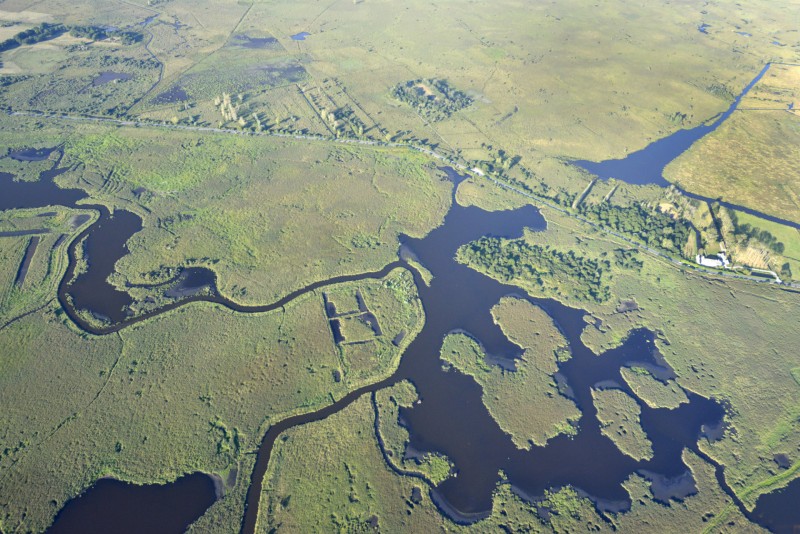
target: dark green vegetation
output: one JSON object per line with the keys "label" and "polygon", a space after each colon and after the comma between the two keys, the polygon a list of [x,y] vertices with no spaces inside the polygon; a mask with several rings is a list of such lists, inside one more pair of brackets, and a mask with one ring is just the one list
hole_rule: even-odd
{"label": "dark green vegetation", "polygon": [[738,239],[739,243],[744,246],[749,246],[752,240],[767,248],[771,251],[779,255],[784,253],[786,247],[783,242],[779,241],[769,230],[754,227],[747,223],[740,223],[735,212],[730,212],[732,222],[734,229],[734,237]]}
{"label": "dark green vegetation", "polygon": [[625,207],[615,206],[608,203],[594,204],[581,204],[578,212],[591,220],[597,220],[601,225],[618,233],[625,234],[646,245],[663,249],[680,255],[691,233],[690,225],[684,220],[674,218],[665,213],[643,206],[639,201]]}
{"label": "dark green vegetation", "polygon": [[90,39],[94,41],[106,39],[110,37],[117,38],[122,44],[130,45],[141,41],[143,37],[141,33],[130,31],[107,30],[96,26],[80,26],[68,27],[62,24],[43,23],[35,27],[22,31],[10,39],[0,42],[0,52],[4,52],[23,45],[30,45],[53,39],[67,32],[73,37]]}
{"label": "dark green vegetation", "polygon": [[452,114],[465,108],[472,104],[473,100],[464,93],[451,87],[447,80],[431,79],[426,80],[418,79],[399,84],[392,89],[392,96],[414,108],[421,116],[433,121],[437,121],[449,118]]}
{"label": "dark green vegetation", "polygon": [[504,240],[493,238],[483,238],[459,250],[458,260],[492,276],[502,281],[515,283],[524,287],[532,286],[545,295],[552,295],[580,301],[585,300],[600,302],[606,301],[610,294],[604,275],[610,268],[610,263],[606,260],[601,260],[583,256],[572,250],[562,251],[547,245],[532,244],[523,239],[513,240]]}
{"label": "dark green vegetation", "polygon": [[12,38],[4,41],[0,43],[0,52],[4,52],[12,49],[24,44],[33,44],[52,39],[66,32],[67,28],[62,24],[52,24],[44,23],[33,28],[20,32]]}

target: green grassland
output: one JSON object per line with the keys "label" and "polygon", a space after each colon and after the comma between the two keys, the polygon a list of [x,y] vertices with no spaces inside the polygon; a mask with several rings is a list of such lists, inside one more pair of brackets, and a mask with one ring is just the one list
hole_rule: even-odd
{"label": "green grassland", "polygon": [[[378,269],[396,258],[399,233],[420,237],[441,223],[450,203],[450,186],[427,158],[410,150],[333,143],[343,137],[431,146],[471,167],[502,169],[502,177],[590,216],[636,205],[694,221],[700,244],[657,238],[655,246],[686,257],[721,247],[707,207],[693,205],[669,191],[598,182],[578,201],[591,179],[567,160],[619,158],[679,129],[695,126],[724,110],[766,61],[797,62],[797,37],[786,24],[786,6],[768,1],[690,6],[617,0],[592,6],[575,0],[534,6],[529,2],[478,3],[372,0],[364,2],[261,2],[172,0],[156,3],[92,0],[2,1],[0,20],[18,23],[10,35],[44,21],[139,28],[144,39],[133,44],[62,37],[0,53],[0,108],[137,120],[124,125],[0,114],[0,153],[22,146],[65,146],[63,185],[85,189],[95,202],[134,211],[145,221],[111,280],[116,284],[162,282],[175,267],[201,265],[216,270],[221,293],[244,304],[264,304],[315,281]],[[0,416],[0,530],[42,531],[65,501],[105,474],[139,482],[168,481],[195,469],[223,475],[238,467],[237,483],[196,525],[196,531],[238,529],[254,448],[267,426],[291,413],[312,410],[389,373],[424,318],[407,271],[380,281],[347,286],[345,293],[362,288],[384,334],[362,345],[334,345],[319,291],[270,314],[240,315],[207,303],[187,306],[102,339],[75,332],[53,304],[0,328],[0,399],[5,409]],[[514,241],[536,268],[518,270],[514,255],[497,256],[481,270],[539,296],[550,296],[586,310],[594,319],[582,337],[597,353],[619,344],[633,327],[651,328],[682,389],[729,402],[726,436],[701,448],[725,466],[725,478],[749,507],[761,494],[785,485],[800,473],[800,387],[795,379],[798,295],[770,286],[692,275],[548,209],[548,229]],[[421,480],[398,476],[386,466],[375,441],[373,408],[367,397],[327,420],[291,430],[277,444],[262,498],[260,528],[298,531],[366,529],[374,514],[382,530],[458,530],[433,507]],[[797,220],[798,197],[789,162],[796,159],[796,115],[787,111],[741,111],[669,167],[667,175],[689,189]],[[527,317],[545,332],[553,325],[515,301],[504,301],[492,313],[507,334],[527,350],[517,373],[499,373],[470,340],[452,336],[483,389],[499,388],[484,400],[521,447],[572,428],[567,422],[576,409],[553,387],[554,354],[538,347],[560,344],[553,335],[528,340],[518,324]],[[611,518],[614,527],[633,530],[667,521],[686,530],[752,531],[718,489],[710,466],[686,452],[700,493],[668,507],[652,501],[643,478],[628,481],[635,509]],[[506,486],[498,487],[493,514],[475,530],[574,530],[577,524],[601,530],[609,527],[590,502],[568,487],[546,495],[545,506],[555,511],[547,525]],[[0,319],[35,310],[50,301],[65,263],[63,250],[40,242],[24,295],[10,287],[26,240],[0,238]],[[473,100],[435,122],[391,94],[398,83],[436,78]],[[772,69],[743,104],[752,107],[796,102],[791,69]],[[498,210],[519,205],[522,199],[474,177],[459,188],[458,201]],[[783,255],[771,256],[799,276],[797,234],[741,216],[739,222],[767,230],[786,245]],[[676,396],[638,376],[626,377],[645,402],[675,403]],[[524,397],[526,409],[548,404],[546,421],[532,429],[508,408]],[[50,162],[24,164],[2,157],[0,169],[33,181]],[[133,78],[94,87],[90,82],[104,70],[128,74]],[[277,39],[261,50],[243,47],[243,36]],[[382,424],[398,452],[404,440],[401,427]],[[780,471],[771,458],[787,453],[794,466]],[[328,141],[273,136],[305,133],[332,138]],[[66,210],[59,209],[53,223],[65,233]],[[390,415],[403,401],[393,406],[382,391],[377,396]],[[399,348],[390,342],[402,329],[409,333]],[[423,503],[411,502],[413,487],[423,488]],[[228,128],[236,132],[190,130],[197,127]],[[301,30],[311,34],[302,42],[289,37]],[[638,308],[619,311],[632,298]]]}
{"label": "green grassland", "polygon": [[[141,483],[165,482],[194,471],[224,474],[238,466],[241,484],[248,484],[251,463],[246,457],[256,447],[267,426],[292,414],[315,410],[334,401],[366,381],[376,381],[389,375],[398,363],[402,349],[413,339],[423,321],[414,285],[404,282],[410,273],[397,269],[383,280],[348,283],[339,291],[362,289],[389,340],[403,327],[408,333],[400,348],[384,342],[371,356],[381,362],[371,367],[371,376],[344,360],[331,336],[320,290],[310,293],[271,313],[239,314],[213,304],[195,303],[132,326],[112,336],[95,337],[77,333],[62,321],[60,309],[50,307],[21,319],[3,329],[0,393],[4,405],[1,450],[7,450],[0,465],[0,492],[5,496],[0,511],[4,528],[41,531],[63,504],[103,475]],[[233,530],[241,519],[243,491],[239,486],[226,503],[216,506],[217,522]],[[52,407],[54,397],[59,399],[57,410]]]}
{"label": "green grassland", "polygon": [[[545,210],[549,228],[542,232],[527,232],[523,238],[527,242],[574,250],[578,253],[608,258],[611,266],[609,274],[610,299],[600,303],[558,296],[559,300],[586,309],[598,322],[585,328],[581,339],[598,354],[621,343],[632,328],[646,327],[658,332],[657,346],[678,375],[677,383],[684,389],[729,402],[731,407],[726,419],[731,426],[723,439],[713,443],[701,442],[702,449],[726,466],[725,474],[730,485],[751,507],[760,494],[784,485],[797,475],[792,471],[775,480],[779,472],[772,459],[775,453],[787,453],[795,464],[800,460],[795,453],[800,437],[797,415],[800,411],[800,388],[793,377],[795,346],[800,341],[791,325],[800,304],[797,294],[774,287],[733,280],[707,278],[679,269],[649,255],[639,254],[641,269],[623,267],[611,260],[623,244],[589,227],[581,225],[553,210]],[[534,296],[549,296],[524,276],[505,280],[518,285]],[[620,313],[616,307],[633,296],[638,303],[638,310]],[[773,481],[763,486],[758,483],[767,480]]]}
{"label": "green grassland", "polygon": [[[379,531],[448,532],[573,532],[586,530],[595,532],[632,531],[663,525],[689,532],[701,532],[731,504],[716,482],[713,468],[688,450],[684,452],[684,462],[690,467],[698,491],[680,501],[658,502],[654,500],[647,481],[639,475],[632,475],[625,484],[633,502],[631,510],[623,513],[599,515],[593,503],[570,487],[550,490],[535,505],[524,501],[507,485],[500,484],[495,491],[491,516],[470,526],[456,525],[441,515],[431,501],[424,483],[414,478],[397,475],[387,467],[374,438],[374,414],[366,395],[344,410],[322,421],[291,429],[276,443],[262,494],[257,532],[355,532],[371,530],[376,524]],[[733,507],[713,532],[762,532],[757,526],[750,523]],[[420,502],[411,501],[414,487],[422,489]]]}
{"label": "green grassland", "polygon": [[622,367],[621,372],[622,376],[625,381],[631,388],[638,398],[639,398],[652,408],[667,408],[672,409],[676,408],[681,404],[688,402],[688,399],[685,393],[673,379],[662,381],[655,378],[647,369],[640,367]]}
{"label": "green grassland", "polygon": [[[33,210],[17,210],[0,213],[0,231],[40,230],[48,232],[39,235],[39,242],[21,286],[14,283],[31,237],[0,237],[0,256],[2,263],[0,270],[0,325],[43,306],[56,297],[56,289],[67,268],[66,250],[71,239],[95,221],[96,215],[90,211],[75,210],[61,207]],[[81,222],[78,215],[88,216],[86,220]]]}
{"label": "green grassland", "polygon": [[[622,156],[678,129],[697,125],[726,108],[732,97],[768,59],[795,60],[790,47],[775,47],[772,39],[792,43],[795,38],[781,29],[781,8],[766,2],[740,9],[700,8],[677,9],[673,6],[654,4],[634,6],[622,1],[587,8],[574,2],[535,7],[509,2],[501,7],[475,4],[452,21],[453,2],[399,6],[387,1],[308,5],[289,2],[240,4],[231,0],[214,4],[174,0],[151,7],[128,4],[116,11],[97,0],[86,0],[76,5],[50,0],[37,7],[52,19],[76,24],[80,9],[93,13],[91,23],[124,26],[120,20],[137,21],[155,17],[142,31],[147,39],[130,49],[160,61],[163,73],[156,87],[139,93],[139,104],[128,113],[217,125],[220,118],[211,102],[223,92],[252,91],[249,113],[257,113],[266,126],[273,128],[276,108],[285,128],[326,132],[322,111],[351,111],[371,138],[417,139],[470,160],[483,160],[496,148],[520,157],[526,166],[555,186],[577,193],[586,185],[578,171],[561,165],[563,158],[603,159]],[[473,105],[434,125],[389,94],[394,86],[409,79],[442,79],[474,100]],[[283,65],[297,65],[304,73],[300,78],[277,73],[277,81],[255,88],[243,87],[241,81],[282,70]],[[243,35],[276,38],[275,44],[263,49],[244,49],[236,38]],[[156,97],[176,87],[187,88],[189,100],[164,104]],[[3,5],[11,21],[24,4],[10,0]],[[311,33],[305,41],[293,41],[288,37],[301,30]],[[102,41],[88,46],[89,51],[110,46]],[[711,24],[706,34],[696,30],[701,23]],[[751,39],[736,35],[739,30],[752,33]],[[64,70],[56,59],[50,71]],[[660,53],[668,43],[672,54]],[[62,99],[73,99],[62,91]]]}
{"label": "green grassland", "polygon": [[446,457],[437,453],[424,454],[421,458],[406,459],[406,449],[409,438],[408,430],[400,424],[399,411],[401,407],[409,407],[419,400],[417,392],[413,384],[407,381],[403,381],[375,393],[375,406],[378,423],[377,429],[383,442],[383,447],[390,462],[396,467],[404,472],[420,473],[431,485],[437,485],[451,476],[451,469],[452,465]]}
{"label": "green grassland", "polygon": [[565,340],[546,313],[526,301],[514,298],[505,298],[492,309],[493,317],[510,339],[525,350],[518,363],[516,371],[505,371],[486,361],[486,356],[480,345],[466,334],[453,334],[446,336],[441,351],[441,358],[456,369],[473,377],[482,387],[484,404],[503,430],[508,433],[519,448],[529,449],[534,444],[542,446],[551,438],[563,433],[570,435],[577,433],[574,423],[580,416],[580,411],[570,399],[560,394],[553,378],[557,370],[557,359],[561,353],[568,355]]}
{"label": "green grassland", "polygon": [[117,264],[117,282],[146,283],[161,279],[168,268],[199,264],[214,269],[219,275],[219,288],[226,296],[247,304],[266,303],[313,282],[335,276],[376,270],[397,258],[397,237],[401,233],[419,237],[440,223],[449,206],[450,186],[426,160],[398,149],[358,148],[325,143],[302,143],[290,140],[176,132],[170,137],[145,128],[69,138],[64,162],[76,170],[59,177],[61,185],[86,188],[96,200],[137,212],[144,217],[144,228],[129,241],[130,253]]}
{"label": "green grassland", "polygon": [[601,432],[615,443],[618,448],[625,454],[639,461],[651,459],[653,455],[652,444],[640,424],[640,418],[641,410],[636,400],[620,389],[592,389],[593,402],[597,411],[597,417],[601,424]]}

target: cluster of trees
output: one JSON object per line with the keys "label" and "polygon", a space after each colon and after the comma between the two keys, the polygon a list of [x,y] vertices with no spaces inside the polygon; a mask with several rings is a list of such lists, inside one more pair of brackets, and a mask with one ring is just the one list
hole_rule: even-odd
{"label": "cluster of trees", "polygon": [[111,33],[110,32],[109,36],[119,39],[122,44],[127,45],[131,45],[142,41],[144,37],[142,33],[134,31],[115,31]]}
{"label": "cluster of trees", "polygon": [[454,113],[472,104],[473,100],[465,93],[450,86],[446,80],[432,79],[425,80],[420,79],[398,84],[392,91],[392,96],[412,106],[423,116],[433,121],[441,120],[450,116]]}
{"label": "cluster of trees", "polygon": [[507,240],[484,237],[460,249],[457,256],[459,260],[502,281],[537,288],[546,293],[558,295],[578,300],[602,302],[610,298],[610,289],[604,282],[605,274],[610,268],[610,263],[605,260],[597,260],[578,255],[573,251],[561,251],[546,245],[530,244],[523,239]]}
{"label": "cluster of trees", "polygon": [[57,24],[43,23],[35,27],[25,30],[15,35],[15,36],[0,43],[0,52],[6,51],[17,47],[24,44],[33,44],[52,39],[61,35],[67,31],[67,27],[62,24]]}
{"label": "cluster of trees", "polygon": [[596,221],[618,233],[629,235],[649,246],[665,249],[670,252],[680,253],[687,241],[692,231],[690,224],[684,220],[675,218],[637,202],[629,206],[623,207],[604,202],[597,204],[582,203],[577,211],[584,216]]}
{"label": "cluster of trees", "polygon": [[105,28],[97,26],[74,26],[70,28],[70,35],[81,38],[86,38],[97,41],[111,37],[119,39],[124,45],[130,45],[142,41],[143,37],[143,33],[127,30],[109,30]]}
{"label": "cluster of trees", "polygon": [[70,35],[75,37],[88,38],[94,40],[101,40],[110,37],[118,38],[123,44],[128,45],[139,42],[144,38],[140,32],[118,30],[108,31],[101,27],[93,26],[77,26],[69,27],[59,23],[54,24],[48,23],[43,23],[35,27],[25,30],[0,43],[0,52],[10,50],[24,44],[33,44],[55,38],[69,31]]}
{"label": "cluster of trees", "polygon": [[365,130],[365,125],[358,117],[348,104],[334,111],[330,111],[324,108],[320,113],[322,118],[327,121],[329,125],[338,138],[343,134],[352,133],[355,137],[360,138],[364,136]]}
{"label": "cluster of trees", "polygon": [[634,249],[616,249],[614,252],[614,258],[616,266],[637,271],[641,271],[644,263],[639,259],[638,252]]}
{"label": "cluster of trees", "polygon": [[737,214],[731,210],[727,210],[734,228],[734,236],[742,244],[747,245],[751,240],[755,240],[776,254],[783,254],[785,247],[784,243],[780,241],[772,234],[769,231],[754,227],[749,224],[739,224]]}
{"label": "cluster of trees", "polygon": [[108,34],[104,28],[96,26],[82,26],[74,26],[70,28],[69,32],[71,36],[81,38],[87,38],[93,40],[102,40],[107,38]]}
{"label": "cluster of trees", "polygon": [[140,58],[122,57],[115,55],[106,54],[101,57],[101,64],[105,67],[121,66],[128,67],[132,69],[141,69],[145,70],[150,69],[158,69],[161,64],[156,58]]}

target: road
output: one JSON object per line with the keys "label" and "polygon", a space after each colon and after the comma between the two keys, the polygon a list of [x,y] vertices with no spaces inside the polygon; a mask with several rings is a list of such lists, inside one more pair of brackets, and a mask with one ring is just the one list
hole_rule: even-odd
{"label": "road", "polygon": [[[460,171],[471,172],[467,166],[447,156],[425,147],[408,143],[399,143],[373,140],[329,137],[321,135],[272,132],[258,132],[161,122],[129,120],[81,115],[51,114],[34,111],[5,111],[6,115],[81,122],[99,123],[129,127],[139,127],[245,136],[272,137],[310,141],[333,142],[341,144],[395,148],[403,148],[416,151],[438,160]],[[469,173],[473,176],[482,178],[497,186],[534,201],[537,205],[547,207],[579,221],[601,232],[618,239],[643,252],[666,261],[682,270],[686,270],[705,275],[742,280],[758,283],[765,283],[800,289],[800,283],[780,282],[762,277],[737,274],[729,271],[705,269],[685,262],[670,255],[637,242],[553,203],[548,199],[522,190],[490,176],[479,173]]]}

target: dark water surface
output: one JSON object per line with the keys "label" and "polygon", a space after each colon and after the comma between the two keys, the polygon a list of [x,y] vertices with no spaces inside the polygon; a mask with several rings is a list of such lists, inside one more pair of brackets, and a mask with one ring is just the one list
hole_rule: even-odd
{"label": "dark water surface", "polygon": [[283,49],[276,37],[265,37],[261,38],[257,37],[251,37],[245,34],[234,35],[233,40],[241,47],[251,49]]}
{"label": "dark water surface", "polygon": [[310,36],[311,34],[307,32],[304,31],[293,35],[291,37],[292,40],[298,41],[302,41],[306,39],[306,37]]}
{"label": "dark water surface", "polygon": [[[711,122],[689,129],[682,129],[666,137],[653,142],[641,150],[632,153],[622,159],[615,159],[598,162],[583,160],[572,161],[574,164],[605,180],[613,178],[632,184],[639,185],[653,184],[665,187],[673,185],[663,177],[664,168],[687,150],[698,140],[714,131],[735,111],[743,97],[759,82],[771,66],[768,62],[734,100],[728,109]],[[800,229],[800,224],[779,218],[745,207],[691,193],[679,188],[682,194],[690,198],[710,202],[717,201],[725,207],[747,213],[770,221]]]}
{"label": "dark water surface", "polygon": [[[484,236],[517,237],[526,229],[543,230],[546,222],[532,205],[511,211],[489,212],[453,204],[443,224],[423,239],[403,238],[403,246],[435,275],[429,288],[413,272],[427,318],[423,329],[407,349],[393,377],[351,393],[334,404],[313,413],[288,418],[271,427],[262,440],[248,493],[242,532],[253,533],[263,479],[275,439],[286,429],[324,418],[345,408],[359,397],[407,378],[415,383],[423,402],[401,412],[409,429],[411,449],[445,453],[454,463],[459,476],[447,480],[431,493],[442,511],[458,522],[470,522],[488,514],[501,468],[520,494],[537,498],[548,488],[570,484],[589,494],[600,508],[624,509],[630,504],[621,483],[634,472],[646,472],[649,479],[662,485],[681,478],[681,487],[688,487],[687,470],[681,459],[681,450],[688,447],[710,461],[696,447],[701,427],[719,424],[724,410],[717,402],[689,393],[690,402],[675,410],[652,409],[641,403],[643,427],[653,443],[654,459],[640,463],[622,454],[609,439],[602,436],[591,399],[591,388],[600,382],[614,383],[630,393],[620,375],[620,367],[635,363],[668,372],[655,349],[653,332],[637,329],[622,346],[597,357],[580,342],[584,312],[547,299],[527,299],[548,311],[569,342],[572,358],[559,366],[559,382],[570,391],[582,412],[577,436],[555,438],[545,446],[519,451],[482,405],[481,389],[471,377],[443,368],[438,354],[444,337],[451,331],[465,331],[480,341],[493,360],[510,369],[522,350],[506,338],[490,316],[490,310],[503,296],[520,293],[517,288],[499,283],[453,261],[457,247]],[[125,308],[131,297],[106,282],[118,259],[127,254],[126,241],[141,228],[141,218],[122,209],[110,214],[104,206],[81,206],[99,211],[99,220],[74,239],[69,248],[70,264],[59,288],[59,301],[67,313],[81,328],[98,335],[113,332],[138,321],[195,300],[214,301],[240,312],[262,312],[279,308],[304,293],[329,284],[382,277],[404,262],[394,262],[378,272],[332,278],[293,292],[277,302],[261,306],[240,306],[216,294],[215,273],[202,268],[182,271],[170,287],[188,297],[142,315],[129,318]],[[113,521],[100,529],[117,532],[153,514],[145,511],[151,504],[166,500],[169,491],[178,502],[194,503],[190,513],[177,504],[158,514],[158,524],[184,528],[214,501],[190,482],[132,488],[118,482],[99,481],[85,496],[71,501],[63,510],[53,532],[85,531],[101,520]],[[61,204],[74,207],[78,199],[87,197],[82,191],[58,189],[51,180],[59,171],[44,173],[41,182],[23,183],[0,177],[0,189],[15,188],[16,195],[0,195],[1,209]],[[76,276],[78,248],[83,239],[89,270]],[[81,308],[109,321],[104,328],[88,323],[78,315]],[[448,177],[456,183],[463,178],[448,169]],[[722,470],[717,465],[717,476],[726,491]],[[144,517],[127,519],[122,509]],[[211,287],[210,294],[196,294],[199,289]],[[151,531],[148,526],[135,526],[138,531]]]}
{"label": "dark water surface", "polygon": [[113,81],[121,80],[122,81],[128,80],[133,78],[133,75],[126,73],[118,73],[110,71],[106,71],[100,73],[92,82],[92,86],[99,86],[104,85]]}
{"label": "dark water surface", "polygon": [[58,148],[43,148],[39,149],[31,148],[22,148],[24,149],[10,150],[8,154],[11,159],[23,162],[42,161],[48,158],[52,152],[53,152]]}
{"label": "dark water surface", "polygon": [[341,410],[365,393],[372,392],[404,379],[413,381],[423,402],[402,410],[400,415],[410,434],[410,448],[420,452],[434,451],[446,454],[454,462],[458,477],[450,478],[431,492],[441,511],[457,522],[470,523],[490,514],[492,493],[498,482],[501,468],[518,493],[536,498],[547,489],[571,484],[591,496],[600,509],[625,510],[630,500],[621,483],[634,472],[646,473],[660,495],[690,493],[691,476],[680,455],[688,447],[709,461],[696,445],[703,425],[719,423],[725,413],[720,403],[689,393],[690,402],[675,410],[652,409],[640,402],[642,425],[653,443],[654,459],[640,462],[623,455],[609,439],[601,435],[591,397],[591,388],[599,382],[612,381],[631,394],[620,374],[620,367],[637,362],[662,370],[663,362],[655,349],[653,332],[637,329],[622,346],[597,357],[582,344],[579,336],[585,326],[582,310],[570,308],[550,299],[527,299],[548,311],[569,341],[572,359],[560,365],[561,382],[570,388],[582,412],[577,437],[557,437],[544,446],[520,451],[499,427],[482,402],[480,386],[469,376],[443,369],[439,354],[443,338],[452,331],[465,331],[481,342],[493,361],[506,362],[505,367],[511,367],[522,350],[507,339],[491,318],[490,309],[503,297],[520,291],[490,279],[452,260],[458,247],[482,236],[517,237],[525,227],[541,231],[546,224],[537,210],[529,206],[517,210],[491,213],[453,205],[443,225],[422,239],[404,238],[404,247],[428,268],[434,277],[429,288],[414,274],[427,317],[423,329],[406,350],[397,372],[386,381],[364,388],[315,413],[286,419],[269,429],[261,445],[250,488],[242,532],[253,533],[263,478],[276,437],[290,427],[320,420]]}
{"label": "dark water surface", "polygon": [[54,523],[48,530],[48,534],[139,534],[146,533],[179,534],[184,532],[189,525],[200,517],[217,499],[216,482],[209,476],[199,472],[182,477],[170,484],[140,486],[113,479],[100,479],[82,495],[69,501],[57,516]]}
{"label": "dark water surface", "polygon": [[795,479],[785,488],[760,496],[756,503],[753,513],[754,518],[763,526],[778,534],[797,534],[800,530],[800,479]]}

